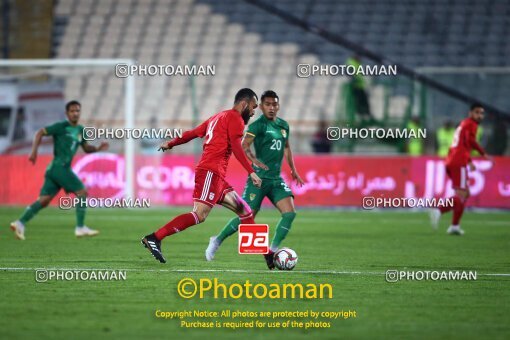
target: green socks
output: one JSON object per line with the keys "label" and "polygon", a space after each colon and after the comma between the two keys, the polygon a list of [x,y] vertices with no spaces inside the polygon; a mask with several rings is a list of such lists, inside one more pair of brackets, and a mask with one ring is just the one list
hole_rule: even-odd
{"label": "green socks", "polygon": [[28,207],[27,208],[23,214],[19,219],[21,223],[25,224],[29,221],[43,208],[39,200],[38,200]]}
{"label": "green socks", "polygon": [[[25,224],[28,222],[43,208],[40,202],[38,200],[28,207],[19,219],[21,223]],[[80,201],[76,207],[76,216],[77,226],[80,227],[84,226],[85,215],[86,211],[86,196],[80,197]],[[239,223],[239,218],[238,221]]]}
{"label": "green socks", "polygon": [[84,225],[85,216],[86,210],[86,196],[82,196],[84,197],[78,197],[80,198],[79,202],[76,206],[76,219],[77,223],[76,226],[79,227],[83,227]]}
{"label": "green socks", "polygon": [[[290,212],[286,213],[283,213],[281,218],[277,225],[275,233],[271,243],[270,251],[276,251],[281,243],[287,235],[291,227],[292,223],[296,216],[296,212]],[[237,232],[240,221],[239,217],[235,217],[230,220],[216,237],[217,241],[221,243],[227,238]]]}
{"label": "green socks", "polygon": [[291,227],[292,223],[296,216],[296,212],[289,212],[287,213],[283,213],[281,218],[277,226],[276,231],[272,240],[270,248],[272,252],[276,251],[281,243],[287,235]]}
{"label": "green socks", "polygon": [[240,221],[239,217],[235,217],[230,220],[221,231],[217,236],[217,241],[221,243],[222,242],[227,238],[233,234],[237,232],[240,222]]}

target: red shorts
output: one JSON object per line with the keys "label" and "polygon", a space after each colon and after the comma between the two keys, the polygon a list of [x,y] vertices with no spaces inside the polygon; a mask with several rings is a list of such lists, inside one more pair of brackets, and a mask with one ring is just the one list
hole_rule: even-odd
{"label": "red shorts", "polygon": [[216,174],[208,170],[202,169],[196,169],[195,178],[195,186],[193,194],[193,200],[204,203],[212,207],[216,204],[220,204],[223,200],[223,199],[227,192],[233,191],[233,187],[227,182]]}
{"label": "red shorts", "polygon": [[446,167],[446,171],[448,176],[452,181],[452,185],[453,189],[468,189],[468,174],[467,167],[465,166],[459,166],[447,165]]}

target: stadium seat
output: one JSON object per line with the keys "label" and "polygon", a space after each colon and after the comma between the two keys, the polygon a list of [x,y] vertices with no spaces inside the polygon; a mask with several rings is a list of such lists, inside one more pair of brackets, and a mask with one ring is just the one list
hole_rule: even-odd
{"label": "stadium seat", "polygon": [[[96,1],[59,0],[54,15],[68,19],[54,54],[58,58],[131,58],[147,64],[188,64],[192,62],[216,65],[217,74],[209,79],[197,78],[196,87],[201,101],[219,108],[231,96],[239,86],[268,87],[274,88],[292,100],[281,98],[292,106],[289,111],[293,119],[316,121],[319,117],[314,106],[334,108],[338,99],[339,88],[347,79],[342,77],[319,77],[308,83],[296,78],[295,64],[301,63],[342,64],[350,52],[291,25],[252,6],[247,6],[237,1],[191,0],[168,1],[164,0],[119,2],[114,0]],[[475,1],[452,0],[445,4],[439,0],[426,3],[415,1],[404,1],[388,6],[388,1],[318,1],[310,3],[287,0],[273,0],[274,5],[373,50],[411,67],[426,66],[508,66],[510,50],[502,38],[509,34],[508,5],[495,5],[488,9],[482,4]],[[173,77],[163,82],[148,77],[143,80],[137,79],[137,95],[144,100],[138,104],[144,112],[141,119],[149,119],[147,112],[154,110],[154,105],[158,100],[169,105],[161,110],[177,119],[188,119],[192,109],[189,94],[189,81]],[[67,81],[65,93],[78,95],[82,90],[86,99],[106,106],[114,117],[123,117],[117,103],[122,97],[122,87],[115,85],[105,76],[102,84]],[[404,99],[397,96],[390,103],[392,115],[403,115]],[[378,104],[383,101],[380,86],[372,89],[371,100]],[[487,95],[505,93],[496,86],[487,90]],[[324,114],[332,120],[336,113],[329,108]],[[479,51],[471,48],[480,41],[484,41]],[[468,20],[470,13],[477,13],[476,21]],[[102,99],[104,92],[115,99]],[[259,72],[266,69],[271,70],[267,75]],[[180,101],[187,101],[183,107],[178,106]],[[373,113],[378,116],[382,114],[380,109]],[[491,98],[496,104],[502,99]],[[312,103],[309,108],[301,103]]]}

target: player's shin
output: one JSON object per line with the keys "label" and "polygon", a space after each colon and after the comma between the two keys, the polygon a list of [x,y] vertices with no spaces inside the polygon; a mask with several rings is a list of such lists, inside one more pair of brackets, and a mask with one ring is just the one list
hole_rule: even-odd
{"label": "player's shin", "polygon": [[216,240],[220,243],[224,241],[227,238],[237,232],[240,223],[240,219],[239,217],[235,217],[230,220],[224,227],[216,237]]}
{"label": "player's shin", "polygon": [[288,233],[296,216],[296,212],[286,212],[288,213],[283,213],[281,218],[277,226],[276,231],[271,243],[270,250],[275,253],[283,240],[284,240]]}
{"label": "player's shin", "polygon": [[455,195],[454,200],[453,212],[452,221],[452,225],[459,225],[460,221],[461,218],[463,214],[465,201],[461,198]]}
{"label": "player's shin", "polygon": [[33,218],[43,207],[40,201],[38,200],[31,205],[27,207],[25,211],[20,218],[19,221],[25,224]]}
{"label": "player's shin", "polygon": [[201,223],[198,216],[195,212],[189,212],[191,213],[182,214],[176,217],[169,222],[154,233],[157,239],[161,240],[166,237],[174,234],[184,230],[194,225]]}
{"label": "player's shin", "polygon": [[76,206],[76,226],[78,227],[82,227],[85,225],[84,223],[86,211],[86,196],[78,196],[79,200],[77,205]]}

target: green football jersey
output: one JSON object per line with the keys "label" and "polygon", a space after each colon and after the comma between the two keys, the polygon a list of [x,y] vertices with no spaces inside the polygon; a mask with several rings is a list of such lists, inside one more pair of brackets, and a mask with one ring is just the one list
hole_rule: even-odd
{"label": "green football jersey", "polygon": [[54,146],[54,158],[50,165],[58,165],[68,167],[70,166],[73,158],[79,146],[86,142],[83,138],[83,126],[80,125],[72,126],[69,121],[65,120],[53,124],[49,126],[45,127],[46,135],[53,136]]}
{"label": "green football jersey", "polygon": [[254,143],[253,141],[257,159],[269,167],[267,171],[254,166],[257,174],[260,178],[273,179],[280,178],[281,169],[285,146],[289,137],[289,126],[286,121],[278,117],[273,121],[267,119],[263,114],[248,126],[246,134],[250,135],[254,137]]}

